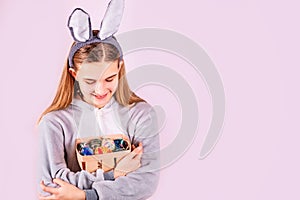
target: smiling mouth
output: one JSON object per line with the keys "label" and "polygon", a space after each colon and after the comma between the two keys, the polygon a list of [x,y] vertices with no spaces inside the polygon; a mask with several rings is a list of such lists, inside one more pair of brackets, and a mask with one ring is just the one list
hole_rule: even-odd
{"label": "smiling mouth", "polygon": [[96,94],[98,95],[94,94],[92,95],[97,99],[104,99],[107,95],[107,93],[103,95],[100,95]]}

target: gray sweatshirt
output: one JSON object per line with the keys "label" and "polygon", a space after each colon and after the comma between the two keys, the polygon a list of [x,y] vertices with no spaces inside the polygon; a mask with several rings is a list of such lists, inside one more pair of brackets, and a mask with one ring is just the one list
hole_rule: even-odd
{"label": "gray sweatshirt", "polygon": [[[58,187],[52,181],[53,178],[58,178],[70,183],[86,191],[86,200],[107,199],[147,199],[153,194],[157,187],[159,176],[159,152],[160,148],[156,113],[148,103],[140,102],[131,107],[125,107],[119,104],[114,97],[103,108],[99,109],[79,99],[74,98],[71,104],[65,109],[51,112],[45,115],[40,122],[38,127],[39,135],[39,172],[38,177],[39,181],[43,180],[46,185],[54,187]],[[115,180],[113,177],[113,171],[103,173],[102,169],[98,169],[94,174],[80,169],[76,155],[75,139],[84,137],[113,134],[119,134],[121,133],[129,137],[131,143],[136,145],[141,141],[143,145],[144,151],[141,161],[141,167],[137,170]],[[48,195],[44,193],[39,189],[42,194]]]}

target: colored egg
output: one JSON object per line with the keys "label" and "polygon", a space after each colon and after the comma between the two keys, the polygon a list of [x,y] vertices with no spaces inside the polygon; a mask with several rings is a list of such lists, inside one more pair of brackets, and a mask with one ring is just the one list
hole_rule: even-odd
{"label": "colored egg", "polygon": [[80,153],[80,154],[84,156],[93,155],[94,154],[93,150],[89,147],[83,147]]}
{"label": "colored egg", "polygon": [[111,153],[112,151],[112,150],[106,147],[102,147],[104,146],[100,147],[103,153]]}
{"label": "colored egg", "polygon": [[108,149],[112,151],[116,148],[115,144],[113,140],[108,138],[104,138],[106,139],[103,139],[102,143],[102,147],[106,147]]}
{"label": "colored egg", "polygon": [[103,152],[101,148],[102,147],[96,147],[94,151],[95,155],[103,154]]}
{"label": "colored egg", "polygon": [[126,150],[128,147],[128,142],[122,139],[115,139],[114,141],[116,149],[115,147],[114,151],[119,151]]}
{"label": "colored egg", "polygon": [[120,146],[122,146],[121,142],[122,144],[122,139],[115,139],[114,141],[116,149],[123,148]]}
{"label": "colored egg", "polygon": [[122,145],[122,146],[125,150],[128,149],[129,146],[127,141],[123,140]]}
{"label": "colored egg", "polygon": [[93,139],[89,141],[88,144],[92,149],[96,149],[96,148],[101,146],[102,141],[99,139]]}
{"label": "colored egg", "polygon": [[77,145],[77,149],[79,152],[83,149],[81,148],[84,148],[84,143],[78,143]]}

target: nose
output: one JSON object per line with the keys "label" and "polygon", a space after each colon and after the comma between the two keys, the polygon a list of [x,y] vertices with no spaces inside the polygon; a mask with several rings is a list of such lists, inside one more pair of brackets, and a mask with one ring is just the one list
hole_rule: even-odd
{"label": "nose", "polygon": [[101,95],[105,93],[105,86],[101,81],[97,81],[96,85],[95,86],[95,93]]}

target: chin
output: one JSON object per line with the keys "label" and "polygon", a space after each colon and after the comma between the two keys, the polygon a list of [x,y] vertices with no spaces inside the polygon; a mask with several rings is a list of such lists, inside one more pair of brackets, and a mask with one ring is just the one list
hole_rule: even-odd
{"label": "chin", "polygon": [[105,106],[110,100],[112,96],[110,95],[112,94],[107,94],[107,96],[103,99],[100,100],[95,98],[95,96],[93,100],[94,100],[93,103],[94,101],[94,106],[98,108],[101,108]]}

